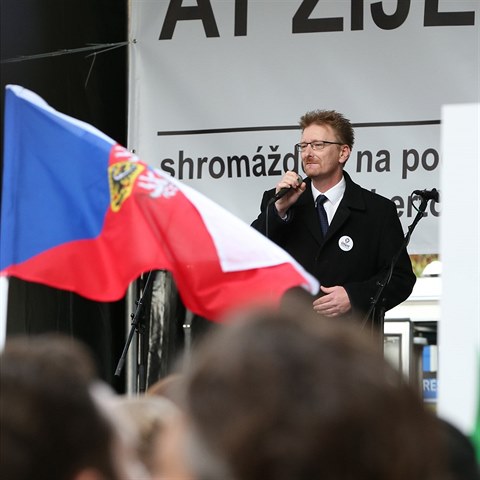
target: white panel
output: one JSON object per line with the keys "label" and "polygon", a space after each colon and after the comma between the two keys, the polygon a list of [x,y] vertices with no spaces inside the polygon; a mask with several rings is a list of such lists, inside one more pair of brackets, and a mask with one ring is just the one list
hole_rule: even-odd
{"label": "white panel", "polygon": [[441,315],[439,329],[439,378],[438,412],[461,428],[466,433],[472,433],[477,408],[480,370],[480,166],[479,146],[480,126],[480,104],[445,106],[442,111],[442,143],[443,163],[441,177],[442,216],[440,232],[442,271]]}

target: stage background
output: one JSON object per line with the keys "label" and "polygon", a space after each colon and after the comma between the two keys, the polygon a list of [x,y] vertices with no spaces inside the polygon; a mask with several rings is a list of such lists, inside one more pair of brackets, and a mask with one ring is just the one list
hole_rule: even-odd
{"label": "stage background", "polygon": [[[414,190],[439,188],[440,148],[440,113],[442,104],[479,102],[479,2],[473,1],[308,1],[163,1],[133,0],[131,4],[130,39],[128,146],[146,162],[162,168],[208,196],[248,223],[258,216],[262,191],[275,186],[286,169],[302,169],[293,147],[299,140],[298,120],[304,112],[314,109],[335,109],[345,114],[356,127],[356,142],[346,169],[359,184],[395,200],[405,232],[416,213],[408,201]],[[430,202],[427,213],[410,241],[409,254],[439,253],[438,233],[441,205]]]}

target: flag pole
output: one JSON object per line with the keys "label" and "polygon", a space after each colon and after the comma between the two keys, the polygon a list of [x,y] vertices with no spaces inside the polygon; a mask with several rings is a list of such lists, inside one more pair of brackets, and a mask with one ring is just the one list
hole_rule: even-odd
{"label": "flag pole", "polygon": [[7,320],[8,300],[8,292],[9,282],[8,277],[0,277],[0,351],[2,351],[4,347],[6,339]]}

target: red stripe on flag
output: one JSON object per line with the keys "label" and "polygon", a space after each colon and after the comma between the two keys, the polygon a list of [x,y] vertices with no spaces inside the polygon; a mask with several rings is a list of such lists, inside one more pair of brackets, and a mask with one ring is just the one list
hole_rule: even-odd
{"label": "red stripe on flag", "polygon": [[251,304],[276,303],[287,289],[307,282],[289,262],[275,266],[235,272],[222,272],[215,245],[198,212],[180,190],[170,197],[152,198],[148,192],[136,189],[116,213],[110,210],[107,214],[102,234],[94,240],[75,241],[49,250],[19,265],[10,267],[6,273],[26,280],[43,283],[54,287],[73,291],[87,298],[98,301],[116,301],[124,295],[129,284],[142,273],[154,269],[165,269],[172,273],[183,301],[189,310],[211,320],[219,320],[230,311]]}

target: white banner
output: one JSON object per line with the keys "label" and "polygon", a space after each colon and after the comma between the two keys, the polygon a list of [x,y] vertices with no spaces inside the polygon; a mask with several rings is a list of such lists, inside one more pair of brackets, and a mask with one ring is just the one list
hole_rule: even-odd
{"label": "white banner", "polygon": [[[476,0],[455,1],[429,0],[361,1],[303,0],[213,0],[181,1],[131,0],[130,24],[129,133],[128,146],[143,160],[166,171],[209,197],[249,224],[257,216],[263,191],[276,185],[285,169],[302,169],[293,147],[300,137],[299,118],[307,111],[315,109],[334,109],[343,113],[355,125],[356,141],[346,168],[356,182],[395,201],[405,232],[417,213],[408,200],[414,190],[439,188],[440,148],[440,112],[443,104],[479,102],[479,23],[480,3]],[[430,202],[426,214],[411,237],[409,253],[438,253],[439,204]]]}

